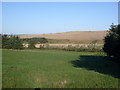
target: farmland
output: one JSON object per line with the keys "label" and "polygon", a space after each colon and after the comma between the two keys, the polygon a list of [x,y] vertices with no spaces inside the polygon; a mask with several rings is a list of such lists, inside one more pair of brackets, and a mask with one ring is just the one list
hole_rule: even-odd
{"label": "farmland", "polygon": [[42,50],[38,49],[34,50],[9,50],[5,49],[3,50],[2,73],[2,82],[3,88],[117,88],[119,83],[117,82],[120,78],[120,72],[118,72],[120,68],[118,64],[111,61],[109,59],[103,52],[75,52],[71,51],[55,50]]}
{"label": "farmland", "polygon": [[120,26],[118,22],[118,2],[81,2],[77,1],[73,2],[69,1],[70,0],[54,2],[50,0],[43,2],[45,1],[40,2],[35,0],[34,2],[30,0],[25,1],[25,2],[17,0],[17,2],[10,2],[7,0],[1,3],[2,13],[1,23],[2,25],[0,36],[1,41],[0,42],[0,53],[1,65],[0,78],[2,82],[0,82],[0,86],[5,90],[15,89],[19,89],[23,90],[24,89],[37,90],[53,88],[70,88],[70,90],[76,88],[92,88],[113,89],[119,90],[120,86],[120,30]]}
{"label": "farmland", "polygon": [[19,37],[23,39],[24,38],[33,38],[37,37],[38,38],[43,37],[49,39],[48,42],[51,43],[58,43],[56,44],[61,43],[76,43],[76,44],[80,43],[87,44],[91,42],[91,41],[98,40],[98,43],[101,43],[99,44],[103,43],[103,40],[107,33],[106,31],[72,31],[70,32],[57,33],[49,34],[43,34],[29,35],[19,35]]}

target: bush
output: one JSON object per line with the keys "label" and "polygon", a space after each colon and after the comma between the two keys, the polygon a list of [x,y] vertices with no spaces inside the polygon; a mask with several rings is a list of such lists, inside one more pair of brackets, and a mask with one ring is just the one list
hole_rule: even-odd
{"label": "bush", "polygon": [[104,44],[105,42],[104,47],[103,49],[105,53],[106,52],[108,56],[113,58],[115,61],[120,62],[120,25],[111,25],[110,31],[108,33],[104,40]]}
{"label": "bush", "polygon": [[[35,45],[41,43],[47,43],[48,42],[46,38],[24,38],[26,39],[22,39],[24,43],[28,43],[28,48],[32,49],[36,48]],[[40,46],[41,49],[44,47]]]}
{"label": "bush", "polygon": [[0,48],[2,48],[2,35],[0,33]]}
{"label": "bush", "polygon": [[23,44],[21,39],[17,36],[13,35],[8,35],[4,34],[3,36],[2,34],[2,48],[7,49],[23,49],[23,45],[21,44]]}
{"label": "bush", "polygon": [[28,43],[34,41],[36,43],[47,43],[48,42],[46,38],[26,38],[22,39],[24,41],[22,42],[27,42]]}
{"label": "bush", "polygon": [[28,44],[29,42],[28,48],[32,49],[36,48],[35,45],[37,42],[34,40],[33,39],[29,40]]}

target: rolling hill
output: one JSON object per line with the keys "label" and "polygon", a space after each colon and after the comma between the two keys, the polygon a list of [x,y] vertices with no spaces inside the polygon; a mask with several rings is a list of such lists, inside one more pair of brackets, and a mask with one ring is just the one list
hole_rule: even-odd
{"label": "rolling hill", "polygon": [[19,35],[20,38],[28,38],[39,37],[43,37],[49,39],[65,39],[79,41],[83,40],[81,41],[88,40],[103,40],[107,33],[107,31],[73,31],[69,32],[60,33],[48,34],[43,34],[29,35]]}

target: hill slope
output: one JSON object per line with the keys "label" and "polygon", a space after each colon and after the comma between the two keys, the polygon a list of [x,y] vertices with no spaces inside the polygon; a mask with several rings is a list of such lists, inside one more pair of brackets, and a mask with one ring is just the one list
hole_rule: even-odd
{"label": "hill slope", "polygon": [[78,41],[83,40],[103,40],[106,35],[107,32],[105,31],[73,31],[71,32],[58,33],[50,34],[44,34],[30,35],[19,35],[20,38],[29,38],[38,37],[42,37],[50,39],[63,39],[74,40]]}

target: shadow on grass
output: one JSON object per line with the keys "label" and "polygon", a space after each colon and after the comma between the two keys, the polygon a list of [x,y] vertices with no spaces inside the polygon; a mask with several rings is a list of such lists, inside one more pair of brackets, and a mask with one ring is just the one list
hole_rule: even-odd
{"label": "shadow on grass", "polygon": [[79,68],[84,68],[89,70],[93,70],[97,72],[110,75],[116,78],[120,78],[120,65],[110,60],[110,58],[106,56],[91,56],[84,55],[80,56],[78,60],[71,61],[71,63],[72,63],[74,67]]}

